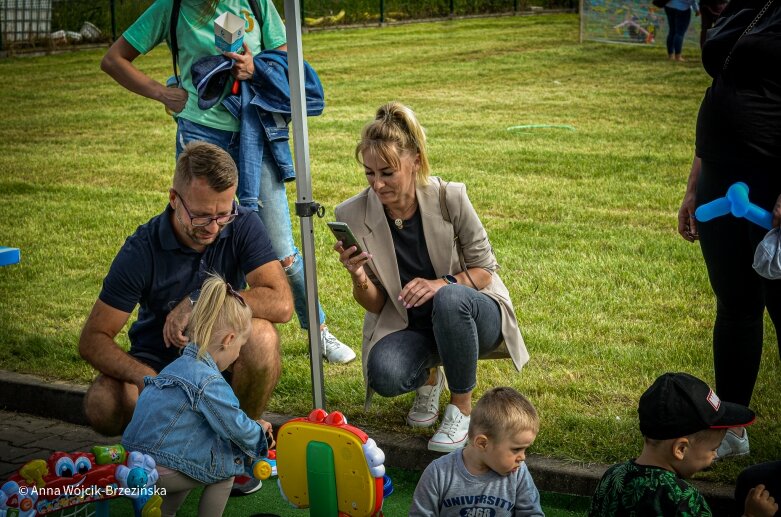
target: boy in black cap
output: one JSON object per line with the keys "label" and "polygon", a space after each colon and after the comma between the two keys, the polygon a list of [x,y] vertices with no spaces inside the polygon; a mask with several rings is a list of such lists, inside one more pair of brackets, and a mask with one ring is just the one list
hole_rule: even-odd
{"label": "boy in black cap", "polygon": [[[683,480],[712,464],[727,427],[744,427],[753,423],[755,416],[752,410],[738,404],[722,401],[706,383],[686,373],[666,373],[658,378],[650,388],[641,396],[638,409],[641,432],[644,437],[643,451],[637,459],[612,466],[603,476],[592,499],[589,516],[620,516],[624,515],[653,516],[711,516],[710,508],[698,490]],[[760,485],[747,497],[745,516],[772,516],[778,507]]]}

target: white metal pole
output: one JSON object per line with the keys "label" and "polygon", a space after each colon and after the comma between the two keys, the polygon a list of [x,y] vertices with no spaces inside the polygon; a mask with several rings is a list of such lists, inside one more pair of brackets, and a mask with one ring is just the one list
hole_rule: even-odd
{"label": "white metal pole", "polygon": [[316,271],[312,215],[318,212],[319,205],[313,201],[312,193],[304,80],[300,6],[298,0],[285,0],[284,6],[288,52],[288,59],[295,162],[297,195],[296,212],[300,219],[306,290],[310,357],[312,386],[313,408],[325,408],[325,400],[323,370],[320,337]]}

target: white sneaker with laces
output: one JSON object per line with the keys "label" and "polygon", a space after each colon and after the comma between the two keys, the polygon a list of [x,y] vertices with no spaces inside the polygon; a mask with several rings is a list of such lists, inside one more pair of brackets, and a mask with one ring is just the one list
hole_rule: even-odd
{"label": "white sneaker with laces", "polygon": [[742,437],[738,436],[735,432],[730,429],[728,429],[716,453],[716,459],[722,459],[728,457],[734,457],[747,455],[750,452],[747,431],[743,430],[744,433]]}
{"label": "white sneaker with laces", "polygon": [[349,363],[355,359],[356,355],[354,351],[331,334],[326,326],[324,326],[321,331],[321,339],[323,350],[323,355],[329,363],[344,364]]}
{"label": "white sneaker with laces", "polygon": [[434,385],[425,385],[417,389],[415,399],[412,407],[408,413],[406,420],[408,425],[412,427],[429,427],[435,423],[439,413],[439,400],[445,381],[445,376],[441,369],[437,366],[436,371],[436,381]]}
{"label": "white sneaker with laces", "polygon": [[451,452],[459,449],[465,446],[467,442],[468,432],[470,417],[465,415],[453,404],[448,404],[445,410],[445,414],[438,430],[434,436],[428,441],[428,449],[433,451],[444,452]]}

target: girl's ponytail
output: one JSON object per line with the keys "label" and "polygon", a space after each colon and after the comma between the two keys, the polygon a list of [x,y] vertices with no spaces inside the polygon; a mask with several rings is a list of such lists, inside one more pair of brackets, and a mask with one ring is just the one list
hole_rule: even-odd
{"label": "girl's ponytail", "polygon": [[211,274],[202,286],[198,300],[195,305],[188,328],[188,336],[190,341],[198,345],[198,357],[202,357],[211,342],[216,331],[220,334],[216,339],[221,339],[222,333],[231,331],[240,332],[249,325],[252,317],[251,311],[240,295],[233,290],[232,286],[216,274]]}

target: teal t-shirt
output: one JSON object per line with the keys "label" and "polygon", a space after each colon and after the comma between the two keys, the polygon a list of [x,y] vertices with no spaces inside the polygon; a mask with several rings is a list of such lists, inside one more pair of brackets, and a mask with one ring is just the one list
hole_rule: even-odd
{"label": "teal t-shirt", "polygon": [[[197,92],[192,82],[190,71],[192,64],[203,56],[222,54],[215,46],[213,20],[227,11],[245,20],[245,40],[254,56],[264,49],[273,49],[286,44],[285,28],[272,0],[258,0],[262,20],[259,24],[254,16],[248,0],[224,0],[220,1],[213,16],[205,21],[200,21],[203,2],[182,0],[177,28],[177,36],[179,51],[178,61],[182,86],[189,94],[185,108],[176,116],[213,128],[231,131],[239,131],[239,122],[219,103],[209,110],[199,109],[197,102]],[[163,41],[167,42],[170,49],[169,34],[170,20],[173,0],[156,0],[122,35],[140,54],[146,54]]]}

